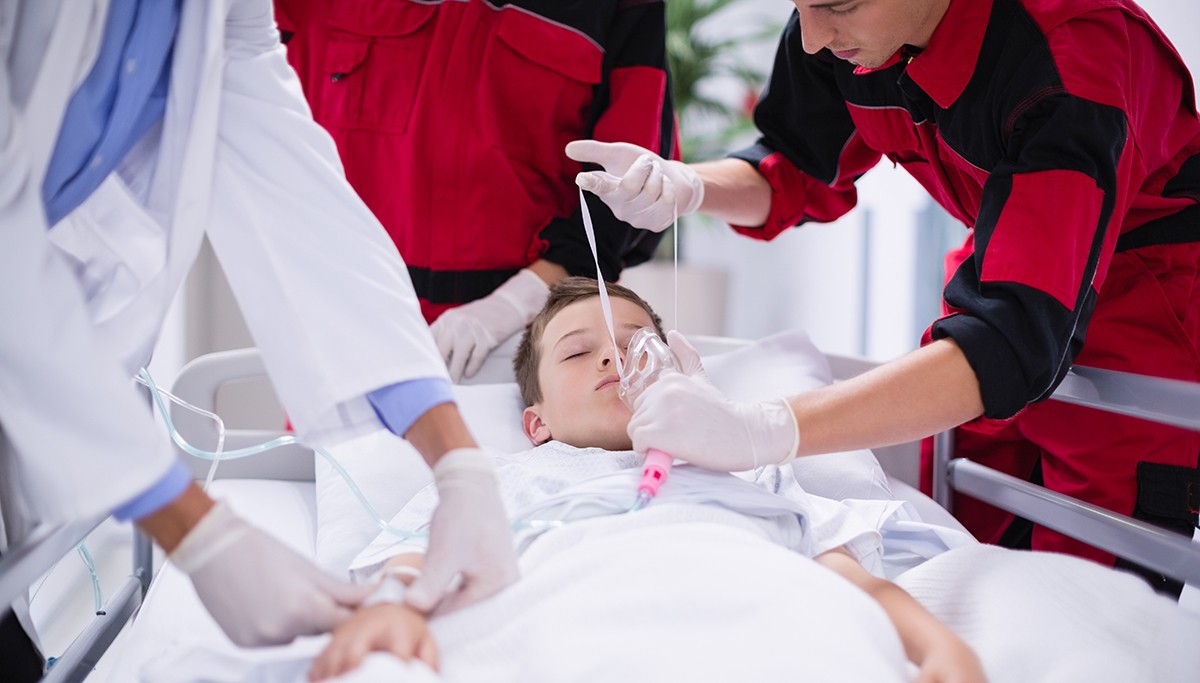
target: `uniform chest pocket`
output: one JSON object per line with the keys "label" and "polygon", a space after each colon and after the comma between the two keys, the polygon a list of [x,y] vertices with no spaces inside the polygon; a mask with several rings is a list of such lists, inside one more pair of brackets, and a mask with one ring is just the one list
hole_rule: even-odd
{"label": "uniform chest pocket", "polygon": [[908,110],[900,106],[877,107],[865,107],[847,103],[848,109],[860,135],[870,148],[884,154],[894,161],[906,162],[918,160],[922,155],[919,134]]}
{"label": "uniform chest pocket", "polygon": [[495,37],[485,65],[491,124],[507,156],[546,170],[563,167],[568,161],[562,151],[566,143],[585,136],[588,131],[590,110],[596,85],[601,82],[604,54],[602,48],[581,32],[509,6],[499,14]]}
{"label": "uniform chest pocket", "polygon": [[314,107],[314,117],[324,126],[390,132],[400,132],[405,129],[423,79],[430,77],[424,70],[431,34],[430,20],[438,7],[414,2],[348,2],[335,2],[330,13],[321,75],[313,85],[310,97]]}

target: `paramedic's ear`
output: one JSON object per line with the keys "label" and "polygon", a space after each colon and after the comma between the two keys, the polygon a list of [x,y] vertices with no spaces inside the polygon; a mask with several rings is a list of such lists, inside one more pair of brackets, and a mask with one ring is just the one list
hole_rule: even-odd
{"label": "paramedic's ear", "polygon": [[535,446],[541,445],[552,438],[549,428],[542,419],[537,406],[525,407],[522,417],[523,429],[525,434]]}
{"label": "paramedic's ear", "polygon": [[667,331],[667,339],[668,345],[679,363],[679,367],[684,374],[706,376],[699,353],[682,334],[676,330]]}

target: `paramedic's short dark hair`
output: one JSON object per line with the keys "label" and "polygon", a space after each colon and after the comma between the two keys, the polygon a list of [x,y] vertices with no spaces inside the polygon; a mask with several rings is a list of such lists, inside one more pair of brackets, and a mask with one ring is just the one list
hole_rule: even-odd
{"label": "paramedic's short dark hair", "polygon": [[[553,285],[543,308],[525,329],[513,361],[514,374],[525,406],[531,406],[542,400],[538,370],[541,358],[540,343],[549,322],[566,307],[577,302],[600,296],[596,279],[581,277],[568,277]],[[661,320],[648,303],[631,290],[616,284],[606,284],[609,296],[629,301],[641,307],[650,317],[659,336],[664,337]]]}

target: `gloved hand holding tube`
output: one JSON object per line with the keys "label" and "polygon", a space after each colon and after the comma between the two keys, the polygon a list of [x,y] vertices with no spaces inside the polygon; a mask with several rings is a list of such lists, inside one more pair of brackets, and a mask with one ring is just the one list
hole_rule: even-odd
{"label": "gloved hand holding tube", "polygon": [[660,233],[671,225],[675,217],[692,213],[700,209],[704,196],[704,184],[698,173],[683,162],[666,160],[646,149],[629,143],[609,143],[592,140],[577,140],[566,145],[566,155],[573,160],[600,165],[605,170],[580,173],[575,180],[578,186],[597,195],[610,207],[617,218],[635,227]]}
{"label": "gloved hand holding tube", "polygon": [[785,399],[756,402],[734,402],[708,381],[699,360],[699,355],[682,334],[672,331],[668,336],[668,344],[680,362],[681,372],[666,372],[637,398],[628,429],[635,452],[645,452],[653,447],[693,464],[719,471],[744,471],[770,464],[782,464],[794,458],[799,448],[800,436],[796,418]]}

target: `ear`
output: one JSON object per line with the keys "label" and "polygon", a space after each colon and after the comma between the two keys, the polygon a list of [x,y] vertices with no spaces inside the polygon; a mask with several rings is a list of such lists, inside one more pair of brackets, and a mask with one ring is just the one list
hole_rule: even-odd
{"label": "ear", "polygon": [[540,405],[535,405],[524,409],[522,417],[523,426],[523,430],[525,434],[535,446],[540,445],[553,438],[549,428],[543,420],[540,414],[541,409]]}

